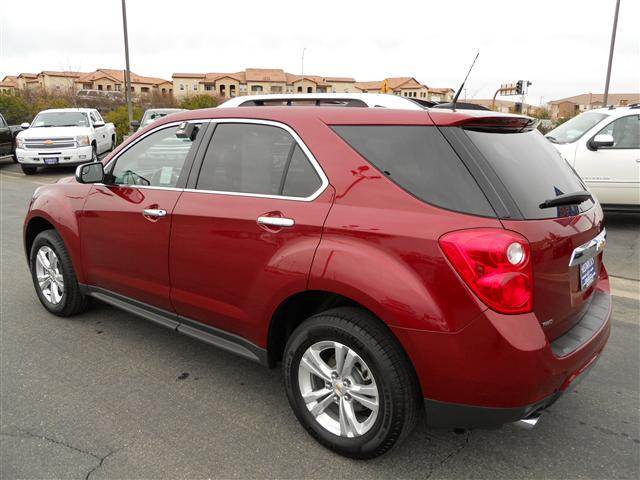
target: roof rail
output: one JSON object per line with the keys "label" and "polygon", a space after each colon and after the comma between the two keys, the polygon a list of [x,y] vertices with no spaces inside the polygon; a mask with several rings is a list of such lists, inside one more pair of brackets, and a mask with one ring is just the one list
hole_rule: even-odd
{"label": "roof rail", "polygon": [[636,109],[640,108],[640,103],[631,103],[633,104],[629,104],[628,107],[632,109]]}

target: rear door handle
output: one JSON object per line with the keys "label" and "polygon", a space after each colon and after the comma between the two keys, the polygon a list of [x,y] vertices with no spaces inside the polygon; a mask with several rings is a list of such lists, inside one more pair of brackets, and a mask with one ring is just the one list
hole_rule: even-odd
{"label": "rear door handle", "polygon": [[160,209],[145,209],[143,212],[145,216],[147,216],[157,218],[166,216],[167,214],[166,210]]}
{"label": "rear door handle", "polygon": [[295,221],[290,218],[278,217],[260,216],[257,220],[258,224],[277,227],[292,227],[295,225]]}

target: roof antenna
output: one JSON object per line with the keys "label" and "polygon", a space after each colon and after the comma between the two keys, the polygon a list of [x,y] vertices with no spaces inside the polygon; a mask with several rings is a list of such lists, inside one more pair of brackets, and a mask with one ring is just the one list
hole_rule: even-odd
{"label": "roof antenna", "polygon": [[464,79],[457,92],[452,101],[452,108],[454,111],[456,107],[456,103],[462,91],[466,81],[471,71],[472,70],[479,55],[479,51],[478,51],[473,61],[471,66],[468,71]]}

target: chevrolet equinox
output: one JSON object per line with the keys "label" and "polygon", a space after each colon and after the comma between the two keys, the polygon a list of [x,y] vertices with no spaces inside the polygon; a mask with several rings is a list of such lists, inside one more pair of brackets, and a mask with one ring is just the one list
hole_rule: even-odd
{"label": "chevrolet equinox", "polygon": [[422,415],[430,426],[470,428],[497,426],[514,422],[535,424],[541,414],[596,362],[609,337],[611,304],[608,276],[602,261],[605,238],[602,210],[596,198],[527,117],[479,111],[443,110],[420,111],[327,107],[244,107],[190,111],[166,117],[139,131],[102,161],[78,166],[75,176],[35,190],[24,225],[24,242],[35,289],[43,307],[55,315],[70,316],[84,311],[91,297],[269,367],[281,364],[288,401],[301,424],[320,444],[352,458],[369,458],[382,454],[406,437]]}

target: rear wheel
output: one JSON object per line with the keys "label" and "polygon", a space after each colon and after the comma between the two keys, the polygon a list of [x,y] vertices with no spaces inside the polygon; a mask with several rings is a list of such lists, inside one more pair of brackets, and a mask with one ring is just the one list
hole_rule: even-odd
{"label": "rear wheel", "polygon": [[420,393],[413,370],[400,346],[383,324],[371,314],[361,309],[348,307],[334,309],[317,315],[304,322],[293,332],[286,346],[283,365],[286,389],[289,401],[298,419],[311,435],[323,445],[343,455],[354,458],[372,458],[384,453],[408,435],[415,425],[419,410]]}
{"label": "rear wheel", "polygon": [[38,167],[34,166],[21,165],[22,172],[26,175],[32,175],[36,173],[37,172],[37,168]]}
{"label": "rear wheel", "polygon": [[37,235],[33,243],[30,254],[30,265],[33,283],[42,305],[50,312],[56,315],[65,317],[79,313],[86,308],[87,300],[80,290],[72,263],[62,239],[55,230],[46,230]]}

